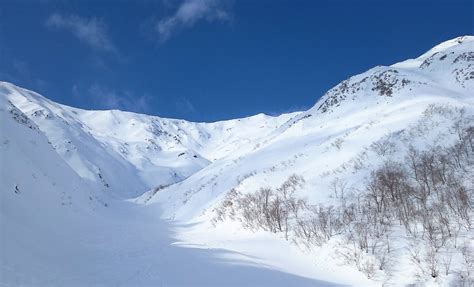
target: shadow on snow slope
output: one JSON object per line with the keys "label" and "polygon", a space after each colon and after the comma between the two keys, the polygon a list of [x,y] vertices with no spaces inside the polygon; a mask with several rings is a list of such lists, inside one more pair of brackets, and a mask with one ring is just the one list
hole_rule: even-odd
{"label": "shadow on snow slope", "polygon": [[336,286],[336,284],[293,275],[265,266],[253,263],[250,257],[223,249],[199,249],[179,246],[173,238],[174,231],[178,226],[160,219],[157,205],[141,206],[128,202],[116,202],[113,206],[87,215],[72,211],[63,216],[58,216],[56,220],[44,220],[42,213],[49,211],[39,209],[28,218],[22,217],[5,219],[5,214],[0,214],[1,231],[5,236],[1,236],[0,285],[55,286]]}

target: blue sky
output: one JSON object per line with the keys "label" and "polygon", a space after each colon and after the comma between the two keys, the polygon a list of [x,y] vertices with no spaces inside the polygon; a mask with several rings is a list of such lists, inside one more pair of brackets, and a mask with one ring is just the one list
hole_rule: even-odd
{"label": "blue sky", "polygon": [[314,1],[292,0],[190,0],[96,1],[0,0],[0,80],[8,81],[39,92],[57,102],[87,109],[119,109],[197,121],[212,121],[246,116],[258,113],[276,114],[309,108],[330,88],[351,75],[362,72],[376,65],[387,65],[419,55],[438,43],[460,35],[473,34],[473,0],[453,0],[436,1],[414,0],[391,1],[333,0]]}

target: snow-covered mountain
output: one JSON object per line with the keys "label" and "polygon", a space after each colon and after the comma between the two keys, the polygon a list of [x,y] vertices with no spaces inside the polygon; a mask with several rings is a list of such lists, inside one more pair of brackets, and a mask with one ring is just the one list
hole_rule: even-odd
{"label": "snow-covered mountain", "polygon": [[[465,36],[441,43],[419,57],[389,66],[379,66],[345,80],[330,90],[309,110],[275,117],[261,114],[246,118],[210,123],[198,123],[118,111],[88,111],[57,104],[38,94],[6,82],[0,82],[0,186],[1,192],[0,283],[7,285],[73,286],[96,285],[148,286],[153,285],[250,285],[321,286],[348,284],[363,286],[384,284],[401,285],[424,281],[434,285],[447,285],[458,280],[462,273],[464,257],[454,248],[442,252],[455,254],[450,273],[432,277],[412,268],[401,231],[395,227],[389,230],[396,238],[393,259],[401,267],[367,272],[366,262],[380,263],[380,257],[361,255],[361,264],[344,262],[338,254],[344,250],[342,231],[320,244],[302,244],[299,227],[312,209],[306,206],[345,206],[353,198],[364,196],[368,182],[377,169],[390,162],[403,162],[414,147],[421,152],[434,148],[449,149],[474,125],[474,36]],[[247,215],[236,209],[244,198],[250,199],[262,188],[281,190],[290,185],[297,203],[302,201],[300,217],[286,217],[286,228],[272,229],[249,224]],[[472,197],[474,190],[474,166],[467,164],[459,175],[459,181]],[[474,234],[470,226],[455,236],[473,246]],[[467,151],[467,161],[472,160],[472,154]]]}
{"label": "snow-covered mountain", "polygon": [[[309,110],[295,115],[264,138],[255,140],[253,149],[244,156],[237,154],[208,166],[185,180],[164,190],[153,200],[162,201],[165,209],[169,211],[168,215],[188,220],[200,214],[206,208],[210,208],[230,189],[242,186],[244,190],[266,185],[278,186],[292,173],[301,174],[307,181],[305,195],[315,201],[326,200],[329,194],[326,190],[332,177],[347,163],[355,160],[364,149],[387,136],[395,136],[402,137],[404,132],[425,118],[426,111],[437,106],[445,106],[452,109],[464,108],[469,115],[474,100],[474,38],[466,36],[447,41],[435,47],[418,58],[393,65],[389,67],[379,66],[345,80],[330,90]],[[364,179],[358,175],[344,174],[344,178],[351,182]],[[449,125],[447,122],[443,128],[433,128],[434,136],[444,133]],[[363,161],[365,165],[377,166],[377,158]],[[426,140],[419,144],[429,145],[434,142]],[[189,204],[195,200],[200,202],[195,205]],[[177,206],[170,204],[176,202]]]}
{"label": "snow-covered mountain", "polygon": [[170,184],[181,181],[209,164],[230,154],[246,152],[241,147],[251,142],[264,137],[290,118],[291,114],[274,117],[267,116],[262,114],[247,118],[213,123],[194,123],[181,120],[168,119],[114,110],[108,111],[87,111],[69,107],[55,103],[34,92],[20,88],[8,83],[1,83],[2,98],[10,106],[6,110],[16,108],[30,121],[38,126],[37,130],[47,138],[52,148],[80,177],[92,183],[96,183],[104,191],[111,190],[111,194],[122,197],[136,196],[153,187]]}

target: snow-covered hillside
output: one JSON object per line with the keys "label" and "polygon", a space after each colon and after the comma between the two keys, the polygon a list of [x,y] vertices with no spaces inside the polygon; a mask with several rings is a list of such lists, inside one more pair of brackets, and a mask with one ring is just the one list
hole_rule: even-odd
{"label": "snow-covered hillside", "polygon": [[[204,286],[214,285],[323,286],[346,284],[362,286],[386,284],[396,286],[424,282],[431,285],[470,284],[465,272],[469,249],[474,247],[474,233],[471,225],[474,188],[474,152],[466,151],[452,175],[468,196],[468,219],[450,239],[436,250],[436,263],[440,270],[450,253],[450,270],[431,276],[433,269],[420,259],[419,268],[411,268],[414,259],[410,243],[424,246],[425,232],[414,240],[401,226],[388,226],[381,235],[386,241],[373,243],[377,252],[364,254],[365,247],[350,249],[345,227],[333,227],[339,231],[322,240],[308,239],[305,227],[316,209],[325,210],[329,207],[336,213],[367,196],[368,186],[383,166],[403,165],[410,153],[436,150],[449,155],[456,145],[472,143],[474,120],[474,36],[464,36],[440,44],[419,57],[386,67],[379,66],[345,80],[330,90],[308,111],[272,117],[261,114],[247,118],[211,123],[196,123],[118,111],[86,111],[55,103],[38,94],[0,81],[0,187],[1,191],[0,282],[5,285],[78,286],[88,285],[157,286],[179,285]],[[274,227],[260,224],[258,212],[251,216],[253,199],[265,189],[280,202],[290,199],[294,214],[282,207],[284,226]],[[407,165],[406,185],[418,182]],[[436,189],[447,190],[448,183],[432,182]],[[385,252],[390,241],[389,256],[380,259],[380,245]],[[358,261],[346,260],[356,255]],[[347,226],[361,222],[352,220]],[[420,258],[429,256],[421,251]]]}
{"label": "snow-covered hillside", "polygon": [[[353,160],[370,145],[386,136],[401,133],[417,123],[433,105],[464,109],[471,115],[474,102],[474,38],[466,36],[447,41],[437,46],[419,58],[396,64],[390,67],[376,67],[368,71],[345,80],[330,90],[309,110],[296,115],[273,131],[265,138],[255,141],[253,148],[244,156],[237,154],[213,163],[187,179],[162,191],[152,200],[163,202],[168,216],[188,220],[194,218],[213,206],[232,188],[241,187],[246,190],[265,185],[278,186],[292,173],[302,175],[307,182],[304,194],[316,202],[328,199],[330,194],[327,190],[333,174],[345,164]],[[344,175],[347,181],[355,182],[364,179],[360,175],[354,176]],[[376,166],[377,159],[365,160],[365,164]],[[447,132],[445,127],[434,130],[435,135]],[[433,141],[425,140],[420,145],[431,145]],[[428,62],[432,63],[429,69],[425,67]]]}
{"label": "snow-covered hillside", "polygon": [[8,83],[0,83],[1,95],[24,114],[32,122],[38,125],[40,132],[46,136],[52,147],[79,176],[95,184],[115,196],[130,198],[136,196],[153,187],[179,182],[212,162],[232,154],[245,153],[245,145],[264,137],[294,115],[288,114],[277,117],[271,117],[262,114],[247,118],[211,123],[194,123],[181,120],[168,119],[114,110],[108,111],[86,111],[57,104],[36,93],[20,88]]}

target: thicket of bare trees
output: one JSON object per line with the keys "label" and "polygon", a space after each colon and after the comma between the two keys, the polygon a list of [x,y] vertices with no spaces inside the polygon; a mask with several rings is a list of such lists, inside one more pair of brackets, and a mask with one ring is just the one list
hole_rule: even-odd
{"label": "thicket of bare trees", "polygon": [[410,242],[409,250],[412,262],[422,276],[437,277],[441,274],[450,275],[453,252],[462,257],[466,268],[463,272],[459,271],[460,284],[474,284],[473,279],[474,256],[468,246],[458,242],[459,235],[473,227],[473,211],[474,197],[472,188],[474,184],[472,176],[474,167],[474,127],[467,125],[465,121],[459,120],[454,127],[458,137],[455,143],[448,147],[435,146],[426,150],[420,150],[410,147],[403,161],[388,160],[380,167],[371,173],[364,188],[350,197],[345,197],[344,192],[347,188],[344,180],[337,179],[330,183],[336,197],[340,199],[341,204],[337,206],[312,206],[295,196],[295,191],[304,184],[304,179],[294,174],[277,189],[263,188],[253,194],[244,194],[232,189],[217,212],[216,220],[221,220],[225,217],[240,218],[246,227],[284,233],[286,238],[309,246],[320,246],[336,236],[339,240],[341,246],[336,251],[347,261],[352,263],[370,278],[380,270],[389,272],[393,241],[392,235],[394,231],[403,231]]}
{"label": "thicket of bare trees", "polygon": [[240,213],[244,226],[254,229],[263,229],[272,232],[284,232],[287,239],[290,228],[290,220],[298,218],[300,211],[306,207],[304,201],[295,197],[296,190],[304,184],[304,179],[296,175],[291,175],[280,187],[275,190],[267,187],[250,194],[242,194],[234,189],[229,192],[220,208],[217,211],[217,220],[221,220],[226,216],[234,217],[236,213]]}

